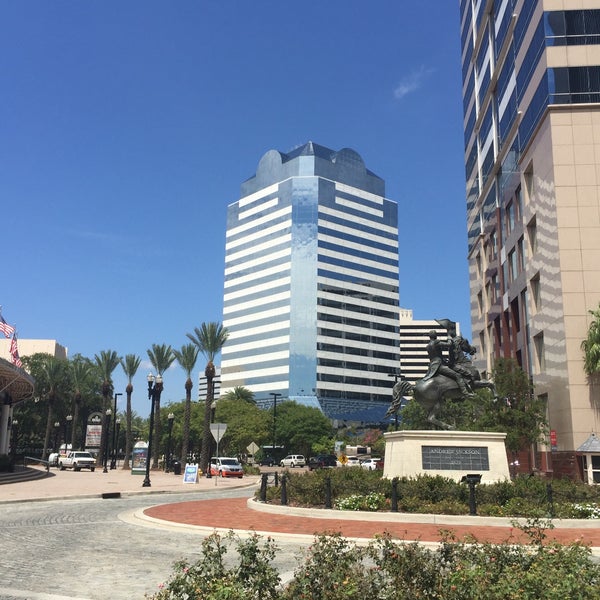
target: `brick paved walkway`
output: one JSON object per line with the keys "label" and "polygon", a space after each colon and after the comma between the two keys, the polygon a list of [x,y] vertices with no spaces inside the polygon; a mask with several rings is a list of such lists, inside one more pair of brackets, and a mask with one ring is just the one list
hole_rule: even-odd
{"label": "brick paved walkway", "polygon": [[[411,522],[359,520],[351,519],[326,519],[258,511],[248,508],[246,498],[200,500],[155,506],[144,510],[146,516],[170,522],[220,529],[253,530],[259,532],[311,535],[338,532],[345,537],[369,539],[376,535],[387,532],[396,539],[411,541],[438,542],[442,539],[441,530],[450,531],[459,539],[472,535],[480,542],[500,543],[509,540],[526,540],[521,530],[508,526],[503,527],[484,525],[484,517],[481,525],[417,523]],[[548,540],[555,540],[564,544],[576,541],[595,547],[600,547],[600,522],[597,526],[589,527],[584,528],[567,528],[559,527],[546,531]]]}

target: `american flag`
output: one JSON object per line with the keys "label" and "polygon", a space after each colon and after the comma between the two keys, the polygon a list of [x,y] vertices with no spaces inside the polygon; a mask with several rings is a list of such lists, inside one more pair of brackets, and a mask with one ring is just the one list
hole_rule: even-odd
{"label": "american flag", "polygon": [[17,345],[17,336],[15,332],[12,338],[10,348],[10,352],[12,359],[13,364],[20,368],[22,367],[22,362],[19,356]]}
{"label": "american flag", "polygon": [[12,336],[15,332],[15,328],[8,324],[4,319],[0,313],[0,329],[4,334],[6,338],[8,338]]}

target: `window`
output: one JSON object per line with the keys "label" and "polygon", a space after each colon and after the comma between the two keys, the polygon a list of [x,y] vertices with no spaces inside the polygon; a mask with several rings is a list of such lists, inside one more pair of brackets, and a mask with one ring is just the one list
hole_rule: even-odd
{"label": "window", "polygon": [[518,271],[519,274],[525,270],[525,255],[524,238],[522,237],[518,240],[517,245]]}
{"label": "window", "polygon": [[526,195],[525,200],[527,203],[531,201],[533,197],[534,192],[534,188],[533,183],[534,185],[533,165],[529,164],[527,168],[525,169],[524,173],[525,187],[525,191]]}
{"label": "window", "polygon": [[532,308],[535,313],[539,312],[541,308],[541,300],[540,279],[539,272],[530,281],[531,294],[532,304]]}
{"label": "window", "polygon": [[521,220],[523,213],[523,209],[522,196],[521,185],[516,189],[515,196],[515,215],[518,220]]}
{"label": "window", "polygon": [[488,259],[488,263],[491,263],[495,261],[497,257],[497,233],[495,230],[490,233],[488,249],[489,249]]}
{"label": "window", "polygon": [[506,206],[505,213],[505,231],[507,237],[514,230],[515,224],[515,207],[512,201]]}
{"label": "window", "polygon": [[538,373],[544,372],[546,367],[545,360],[544,333],[540,331],[540,333],[533,337],[534,344],[536,364],[537,369]]}
{"label": "window", "polygon": [[527,226],[527,233],[529,250],[532,256],[536,255],[537,249],[537,228],[536,217],[534,216],[531,220]]}
{"label": "window", "polygon": [[483,313],[483,295],[481,291],[480,291],[477,296],[478,314],[479,317],[481,317]]}
{"label": "window", "polygon": [[516,249],[510,251],[508,259],[509,265],[509,277],[510,277],[509,281],[512,283],[517,277],[519,273],[518,270],[517,254]]}

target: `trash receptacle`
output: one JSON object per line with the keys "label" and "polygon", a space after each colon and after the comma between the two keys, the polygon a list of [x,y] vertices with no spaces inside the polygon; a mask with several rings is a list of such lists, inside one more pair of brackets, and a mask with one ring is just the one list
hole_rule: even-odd
{"label": "trash receptacle", "polygon": [[174,474],[177,475],[181,475],[181,462],[179,461],[174,461],[172,464],[172,469]]}

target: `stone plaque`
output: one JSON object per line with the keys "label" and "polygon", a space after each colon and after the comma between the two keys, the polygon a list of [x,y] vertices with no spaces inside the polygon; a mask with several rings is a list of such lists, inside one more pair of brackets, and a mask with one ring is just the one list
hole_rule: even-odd
{"label": "stone plaque", "polygon": [[480,471],[489,471],[489,466],[488,447],[455,446],[424,446],[422,448],[422,468],[425,470],[461,470],[473,472]]}

